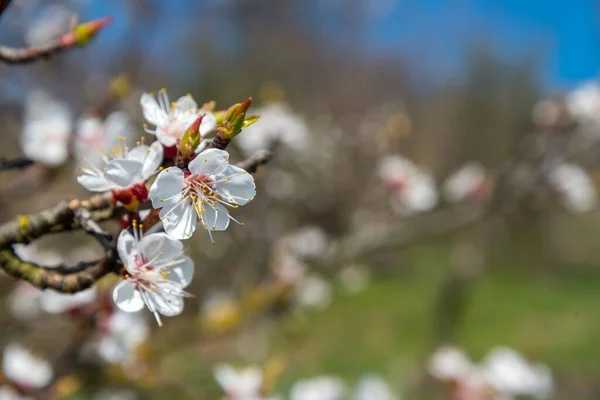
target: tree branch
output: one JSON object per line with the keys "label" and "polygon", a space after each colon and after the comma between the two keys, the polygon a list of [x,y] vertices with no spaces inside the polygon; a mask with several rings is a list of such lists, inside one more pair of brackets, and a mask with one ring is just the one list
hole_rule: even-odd
{"label": "tree branch", "polygon": [[[110,22],[110,18],[106,17],[78,25],[72,32],[67,33],[56,41],[48,44],[23,48],[13,48],[0,46],[0,61],[10,64],[24,64],[34,62],[41,59],[46,59],[63,51],[79,46],[85,45],[93,36]],[[0,0],[0,15],[1,13],[2,2],[7,0]]]}
{"label": "tree branch", "polygon": [[239,167],[245,170],[250,173],[255,173],[259,167],[266,164],[272,160],[273,155],[270,151],[266,150],[260,150],[253,155],[249,158],[236,164]]}
{"label": "tree branch", "polygon": [[22,261],[14,253],[13,249],[5,249],[0,251],[0,267],[9,275],[15,278],[25,280],[40,289],[50,288],[65,293],[75,293],[89,288],[97,281],[109,273],[117,273],[121,265],[117,262],[117,252],[114,250],[108,250],[104,258],[99,262],[88,267],[80,271],[64,275],[58,271],[32,263]]}
{"label": "tree branch", "polygon": [[19,157],[14,159],[0,159],[0,171],[12,169],[21,169],[30,166],[36,162],[25,157]]}

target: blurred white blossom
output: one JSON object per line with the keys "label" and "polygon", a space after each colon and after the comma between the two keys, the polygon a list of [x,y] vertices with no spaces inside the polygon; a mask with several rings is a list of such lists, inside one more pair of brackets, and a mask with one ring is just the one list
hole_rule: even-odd
{"label": "blurred white blossom", "polygon": [[260,119],[254,124],[244,129],[242,133],[236,138],[236,143],[247,156],[254,154],[257,150],[267,149],[277,142],[294,151],[301,152],[307,149],[310,138],[310,133],[306,124],[303,119],[296,115],[287,105],[280,103],[270,103],[262,107],[251,109],[253,115],[259,115]]}
{"label": "blurred white blossom", "polygon": [[242,369],[238,369],[226,364],[220,364],[215,367],[214,372],[215,378],[225,393],[227,400],[259,400],[263,399],[261,392],[261,388],[263,380],[263,374],[260,368],[253,366]]}
{"label": "blurred white blossom", "polygon": [[53,371],[51,365],[47,362],[35,356],[19,344],[12,343],[6,346],[4,350],[3,367],[4,376],[10,381],[16,384],[20,387],[28,389],[34,389],[41,388],[50,383],[53,376]]}
{"label": "blurred white blossom", "polygon": [[433,178],[425,171],[416,166],[412,161],[400,156],[388,156],[381,161],[379,168],[379,176],[384,183],[391,194],[391,204],[394,211],[400,215],[408,215],[433,209],[437,205],[438,199],[438,195]]}
{"label": "blurred white blossom", "polygon": [[25,106],[24,121],[21,139],[21,145],[26,156],[31,159],[50,166],[58,166],[65,162],[69,155],[69,141],[72,130],[72,113],[67,105],[55,99],[48,93],[41,91],[34,91],[27,99]]}
{"label": "blurred white blossom", "polygon": [[487,187],[486,173],[485,169],[481,163],[474,161],[466,164],[451,175],[443,184],[443,193],[445,198],[451,202],[460,202],[469,199],[483,199],[482,197],[490,194],[485,192]]}
{"label": "blurred white blossom", "polygon": [[600,122],[600,85],[596,82],[591,81],[583,84],[567,95],[566,101],[567,109],[574,118],[584,123],[596,123]]}
{"label": "blurred white blossom", "polygon": [[41,311],[40,300],[42,296],[43,292],[26,282],[21,281],[16,284],[14,288],[7,298],[7,306],[10,313],[13,317],[19,320],[29,320],[39,315]]}
{"label": "blurred white blossom", "polygon": [[361,377],[353,396],[353,400],[397,400],[400,398],[394,394],[388,385],[380,376],[371,374]]}
{"label": "blurred white blossom", "polygon": [[473,373],[474,366],[464,352],[457,348],[448,346],[440,348],[434,352],[429,361],[428,368],[429,373],[435,378],[444,381],[449,381],[463,378],[468,376]]}
{"label": "blurred white blossom", "polygon": [[63,5],[59,4],[52,4],[43,8],[36,20],[29,24],[25,36],[26,43],[30,46],[34,46],[46,44],[55,41],[70,31],[76,15]]}
{"label": "blurred white blossom", "polygon": [[102,359],[109,363],[126,363],[132,360],[136,348],[146,340],[150,333],[150,329],[145,318],[139,314],[115,311],[102,321],[101,326],[103,334],[98,344],[98,352]]}
{"label": "blurred white blossom", "polygon": [[76,134],[74,138],[74,149],[76,156],[80,159],[86,159],[93,165],[98,165],[104,160],[104,156],[112,152],[114,147],[121,145],[120,141],[126,141],[131,138],[134,129],[130,118],[126,113],[119,111],[111,112],[104,120],[94,115],[85,115],[79,118],[75,128]]}
{"label": "blurred white blossom", "polygon": [[311,274],[303,277],[298,283],[295,288],[295,299],[300,306],[320,309],[324,309],[328,307],[332,300],[332,288],[329,282],[315,274]]}
{"label": "blurred white blossom", "polygon": [[315,259],[324,255],[328,247],[329,240],[325,232],[319,226],[306,226],[299,229],[292,234],[291,239],[292,250],[295,255],[301,259]]}
{"label": "blurred white blossom", "polygon": [[290,400],[344,400],[346,393],[346,387],[342,380],[336,377],[322,376],[309,379],[297,381],[292,387],[290,393]]}
{"label": "blurred white blossom", "polygon": [[563,163],[550,170],[548,177],[550,183],[559,194],[562,204],[570,211],[578,213],[587,212],[595,208],[597,204],[597,196],[595,187],[591,179],[585,170],[578,166],[573,164]]}
{"label": "blurred white blossom", "polygon": [[520,354],[509,348],[503,347],[492,349],[481,365],[483,375],[492,387],[497,391],[505,396],[527,396],[539,399],[546,399],[552,397],[553,387],[553,383],[551,370],[546,365],[540,364],[532,365]]}
{"label": "blurred white blossom", "polygon": [[41,299],[40,297],[40,302],[42,310],[48,313],[55,314],[60,314],[60,313],[73,311],[92,303],[97,299],[97,291],[95,287],[91,287],[91,288],[72,294],[58,292],[51,289],[44,290]]}

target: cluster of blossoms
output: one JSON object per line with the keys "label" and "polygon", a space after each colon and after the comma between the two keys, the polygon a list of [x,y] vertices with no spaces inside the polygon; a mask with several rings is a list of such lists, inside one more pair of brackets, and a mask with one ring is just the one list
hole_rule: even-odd
{"label": "cluster of blossoms", "polygon": [[[390,201],[393,211],[400,215],[405,216],[428,211],[436,207],[438,200],[438,191],[434,180],[429,174],[418,167],[411,161],[400,156],[387,156],[381,163],[379,169],[379,176],[385,186],[391,194]],[[545,172],[547,186],[561,205],[567,210],[574,213],[582,213],[591,211],[596,207],[598,202],[596,190],[594,183],[586,171],[578,165],[570,163],[560,163],[549,168]],[[476,161],[472,161],[465,164],[450,175],[441,185],[441,193],[445,201],[449,203],[469,202],[482,204],[486,203],[491,199],[494,188],[494,182],[482,164]]]}
{"label": "cluster of blossoms", "polygon": [[[243,169],[230,164],[227,151],[207,147],[211,139],[222,133],[220,140],[229,140],[257,119],[244,115],[250,102],[235,105],[226,112],[212,113],[212,103],[199,108],[189,94],[171,104],[165,90],[161,90],[157,97],[145,93],[141,99],[144,117],[154,128],[145,127],[145,131],[156,136],[157,140],[148,145],[141,141],[133,149],[121,144],[114,146],[110,154],[103,154],[97,162],[84,156],[78,180],[86,189],[96,192],[112,192],[115,204],[123,205],[134,217],[130,218],[128,226],[118,237],[117,248],[120,259],[124,266],[122,282],[115,287],[112,297],[119,308],[127,312],[136,312],[146,307],[154,314],[158,323],[162,324],[160,316],[180,315],[183,309],[183,298],[191,296],[185,289],[191,282],[194,272],[193,260],[183,254],[183,244],[179,241],[191,238],[199,221],[213,241],[212,232],[226,230],[231,220],[238,222],[229,213],[228,208],[236,208],[251,201],[257,193],[253,177]],[[152,231],[162,228],[164,232],[149,233],[138,213],[139,205],[149,202],[158,213],[162,224],[155,224]],[[100,125],[87,121],[88,130],[102,130]],[[125,141],[125,137],[118,137],[121,142]],[[150,187],[148,182],[155,177]]]}
{"label": "cluster of blossoms", "polygon": [[[373,374],[369,374],[362,377],[356,385],[352,388],[347,387],[341,379],[331,376],[319,376],[295,382],[292,387],[288,399],[293,400],[341,400],[350,398],[356,400],[395,400],[400,399],[380,376]],[[265,395],[265,388],[268,378],[261,368],[254,366],[243,369],[238,369],[226,364],[220,364],[214,370],[214,375],[217,382],[225,393],[225,400],[274,400],[283,399],[278,395]]]}
{"label": "cluster of blossoms", "polygon": [[429,362],[429,373],[435,378],[449,385],[451,398],[456,399],[489,400],[512,399],[522,396],[538,399],[552,398],[553,388],[553,381],[551,371],[545,364],[531,364],[521,355],[510,348],[500,347],[493,349],[480,364],[473,363],[460,349],[452,347],[442,347],[433,354]]}

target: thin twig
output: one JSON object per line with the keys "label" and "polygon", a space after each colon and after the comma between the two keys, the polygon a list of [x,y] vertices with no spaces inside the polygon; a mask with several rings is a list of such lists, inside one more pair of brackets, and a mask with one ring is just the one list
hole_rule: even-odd
{"label": "thin twig", "polygon": [[24,157],[20,157],[13,159],[0,159],[0,171],[8,170],[13,169],[21,169],[29,166],[35,163],[35,161]]}
{"label": "thin twig", "polygon": [[84,45],[100,30],[108,24],[112,20],[109,18],[102,18],[81,24],[72,31],[64,35],[54,42],[38,46],[34,46],[26,48],[13,48],[0,46],[0,61],[10,64],[25,64],[48,58],[69,49]]}
{"label": "thin twig", "polygon": [[239,167],[245,170],[250,173],[255,173],[259,167],[266,164],[273,159],[273,155],[270,151],[266,150],[260,150],[253,155],[249,158],[236,164]]}

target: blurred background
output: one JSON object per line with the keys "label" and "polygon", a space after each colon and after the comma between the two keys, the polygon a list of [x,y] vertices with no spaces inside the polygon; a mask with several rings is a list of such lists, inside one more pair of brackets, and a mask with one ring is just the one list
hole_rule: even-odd
{"label": "blurred background", "polygon": [[[257,200],[233,214],[245,224],[215,234],[215,244],[199,233],[186,243],[198,267],[184,313],[158,329],[148,312],[119,328],[111,328],[110,291],[119,278],[105,277],[94,292],[76,300],[49,297],[4,275],[0,280],[0,347],[4,348],[4,384],[36,398],[111,399],[147,398],[244,399],[243,386],[258,386],[262,396],[296,400],[477,399],[523,398],[600,399],[600,281],[596,187],[600,160],[599,7],[593,0],[450,0],[144,0],[13,0],[0,21],[1,45],[20,47],[51,42],[70,30],[74,22],[110,16],[115,19],[90,44],[26,66],[0,65],[0,158],[11,159],[24,154],[38,162],[30,168],[0,173],[0,221],[56,205],[59,201],[89,195],[76,181],[78,158],[112,143],[118,133],[134,143],[144,132],[140,95],[166,87],[173,101],[189,92],[199,105],[214,100],[219,110],[253,96],[252,112],[263,117],[239,135],[228,149],[236,162],[261,149],[271,149],[276,157],[256,174]],[[20,249],[22,257],[47,264],[95,259],[103,251],[81,233],[49,236]],[[10,363],[41,374],[40,382],[17,382]],[[108,332],[120,339],[110,345],[102,341]],[[105,316],[90,323],[90,309]],[[118,223],[105,226],[118,233]]]}

